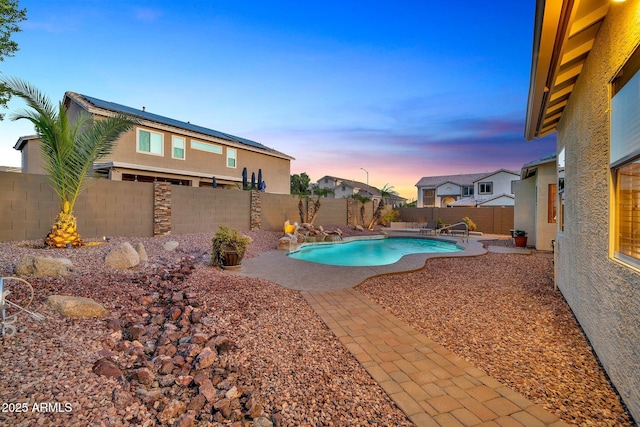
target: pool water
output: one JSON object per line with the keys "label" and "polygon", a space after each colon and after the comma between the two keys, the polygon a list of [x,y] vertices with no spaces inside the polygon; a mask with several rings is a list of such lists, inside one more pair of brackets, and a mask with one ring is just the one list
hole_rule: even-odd
{"label": "pool water", "polygon": [[454,243],[430,239],[402,238],[384,238],[386,239],[363,240],[341,243],[305,246],[298,251],[288,254],[291,258],[323,264],[342,266],[375,266],[392,264],[398,261],[403,255],[419,253],[434,253],[457,252],[463,250]]}

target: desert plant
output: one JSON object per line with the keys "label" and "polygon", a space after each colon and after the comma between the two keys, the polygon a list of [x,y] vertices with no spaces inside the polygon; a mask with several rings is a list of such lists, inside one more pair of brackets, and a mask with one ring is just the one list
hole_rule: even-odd
{"label": "desert plant", "polygon": [[231,228],[224,226],[219,226],[219,228],[212,240],[211,265],[223,266],[225,262],[225,253],[228,251],[235,251],[238,255],[240,261],[242,260],[248,246],[252,241],[250,237],[240,234],[237,229]]}
{"label": "desert plant", "polygon": [[513,233],[513,237],[525,237],[527,234],[527,232],[523,230],[514,230]]}
{"label": "desert plant", "polygon": [[381,190],[380,188],[380,194],[381,198],[377,206],[372,215],[372,219],[368,227],[369,230],[373,230],[374,225],[378,222],[382,214],[382,210],[385,204],[384,199],[392,195],[396,195],[398,194],[394,189],[394,187],[389,185],[390,184],[385,184]]}
{"label": "desert plant", "polygon": [[436,229],[440,229],[445,226],[443,225],[445,224],[443,220],[439,218],[437,218],[436,221]]}
{"label": "desert plant", "polygon": [[12,94],[23,99],[31,109],[16,112],[11,116],[12,120],[27,119],[34,125],[38,136],[45,170],[48,174],[49,182],[60,201],[60,212],[56,218],[52,228],[45,238],[45,243],[49,246],[61,247],[70,246],[79,246],[83,244],[77,229],[73,208],[78,196],[88,183],[85,179],[90,172],[94,161],[111,153],[121,134],[131,129],[136,121],[130,117],[122,115],[96,120],[88,113],[79,113],[73,122],[69,121],[68,108],[60,101],[57,110],[47,96],[28,83],[19,79],[1,79],[0,83],[6,86]]}
{"label": "desert plant", "polygon": [[462,221],[466,223],[469,232],[470,231],[474,231],[477,229],[477,225],[467,216],[462,218]]}
{"label": "desert plant", "polygon": [[357,193],[351,196],[352,198],[361,204],[359,211],[360,213],[360,221],[364,227],[364,222],[365,206],[371,199],[367,197]]}
{"label": "desert plant", "polygon": [[399,221],[400,217],[400,212],[396,209],[392,209],[383,214],[381,218],[381,223],[384,225],[390,224],[388,223],[393,222]]}

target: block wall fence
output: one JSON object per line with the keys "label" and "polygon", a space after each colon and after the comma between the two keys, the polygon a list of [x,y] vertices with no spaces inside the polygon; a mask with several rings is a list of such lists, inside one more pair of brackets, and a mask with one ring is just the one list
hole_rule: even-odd
{"label": "block wall fence", "polygon": [[[148,237],[169,234],[214,233],[220,224],[242,230],[282,230],[285,220],[300,221],[299,203],[310,218],[313,213],[313,200],[290,195],[171,185],[167,183],[145,183],[90,179],[88,187],[79,196],[74,209],[80,234],[85,238],[98,238],[104,236]],[[38,240],[45,237],[60,209],[59,202],[45,175],[0,172],[0,241]],[[449,223],[457,222],[464,216],[470,216],[481,231],[487,233],[508,234],[513,225],[513,208],[400,208],[401,221],[420,222],[440,218]],[[321,208],[315,223],[321,225],[352,225],[360,223],[360,204],[351,199],[321,198]],[[371,203],[366,203],[364,221],[369,221],[373,209]]]}

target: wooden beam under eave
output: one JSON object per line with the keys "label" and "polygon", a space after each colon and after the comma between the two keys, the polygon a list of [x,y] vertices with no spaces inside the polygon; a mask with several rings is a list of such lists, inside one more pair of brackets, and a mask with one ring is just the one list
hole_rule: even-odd
{"label": "wooden beam under eave", "polygon": [[548,114],[552,113],[560,109],[563,109],[566,105],[568,101],[567,100],[563,100],[565,101],[562,101],[549,107],[546,112]]}
{"label": "wooden beam under eave", "polygon": [[565,82],[578,77],[583,67],[583,63],[578,63],[572,67],[559,73],[556,78],[555,85],[558,86]]}
{"label": "wooden beam under eave", "polygon": [[570,62],[580,57],[588,54],[592,48],[594,43],[594,39],[587,40],[588,41],[565,53],[562,58],[562,63],[565,64]]}
{"label": "wooden beam under eave", "polygon": [[574,83],[558,91],[553,92],[550,97],[550,102],[553,101],[557,100],[562,97],[570,95],[574,87]]}
{"label": "wooden beam under eave", "polygon": [[574,22],[571,27],[569,37],[573,37],[573,36],[595,24],[604,19],[608,12],[609,6],[609,1],[605,1],[602,6],[596,9],[585,16]]}

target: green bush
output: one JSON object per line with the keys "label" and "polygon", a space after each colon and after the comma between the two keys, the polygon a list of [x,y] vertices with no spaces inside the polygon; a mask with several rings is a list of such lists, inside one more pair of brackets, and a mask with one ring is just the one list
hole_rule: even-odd
{"label": "green bush", "polygon": [[251,241],[250,237],[239,234],[238,230],[223,226],[219,226],[218,231],[212,240],[211,265],[223,266],[225,258],[225,251],[230,250],[234,250],[238,253],[240,261],[244,256],[246,249]]}
{"label": "green bush", "polygon": [[388,211],[383,215],[382,214],[381,221],[382,225],[386,225],[385,226],[391,222],[395,222],[399,221],[400,217],[400,212],[396,209],[392,209]]}
{"label": "green bush", "polygon": [[475,231],[477,228],[476,224],[467,216],[467,217],[462,218],[462,221],[466,223],[468,228],[468,231]]}

